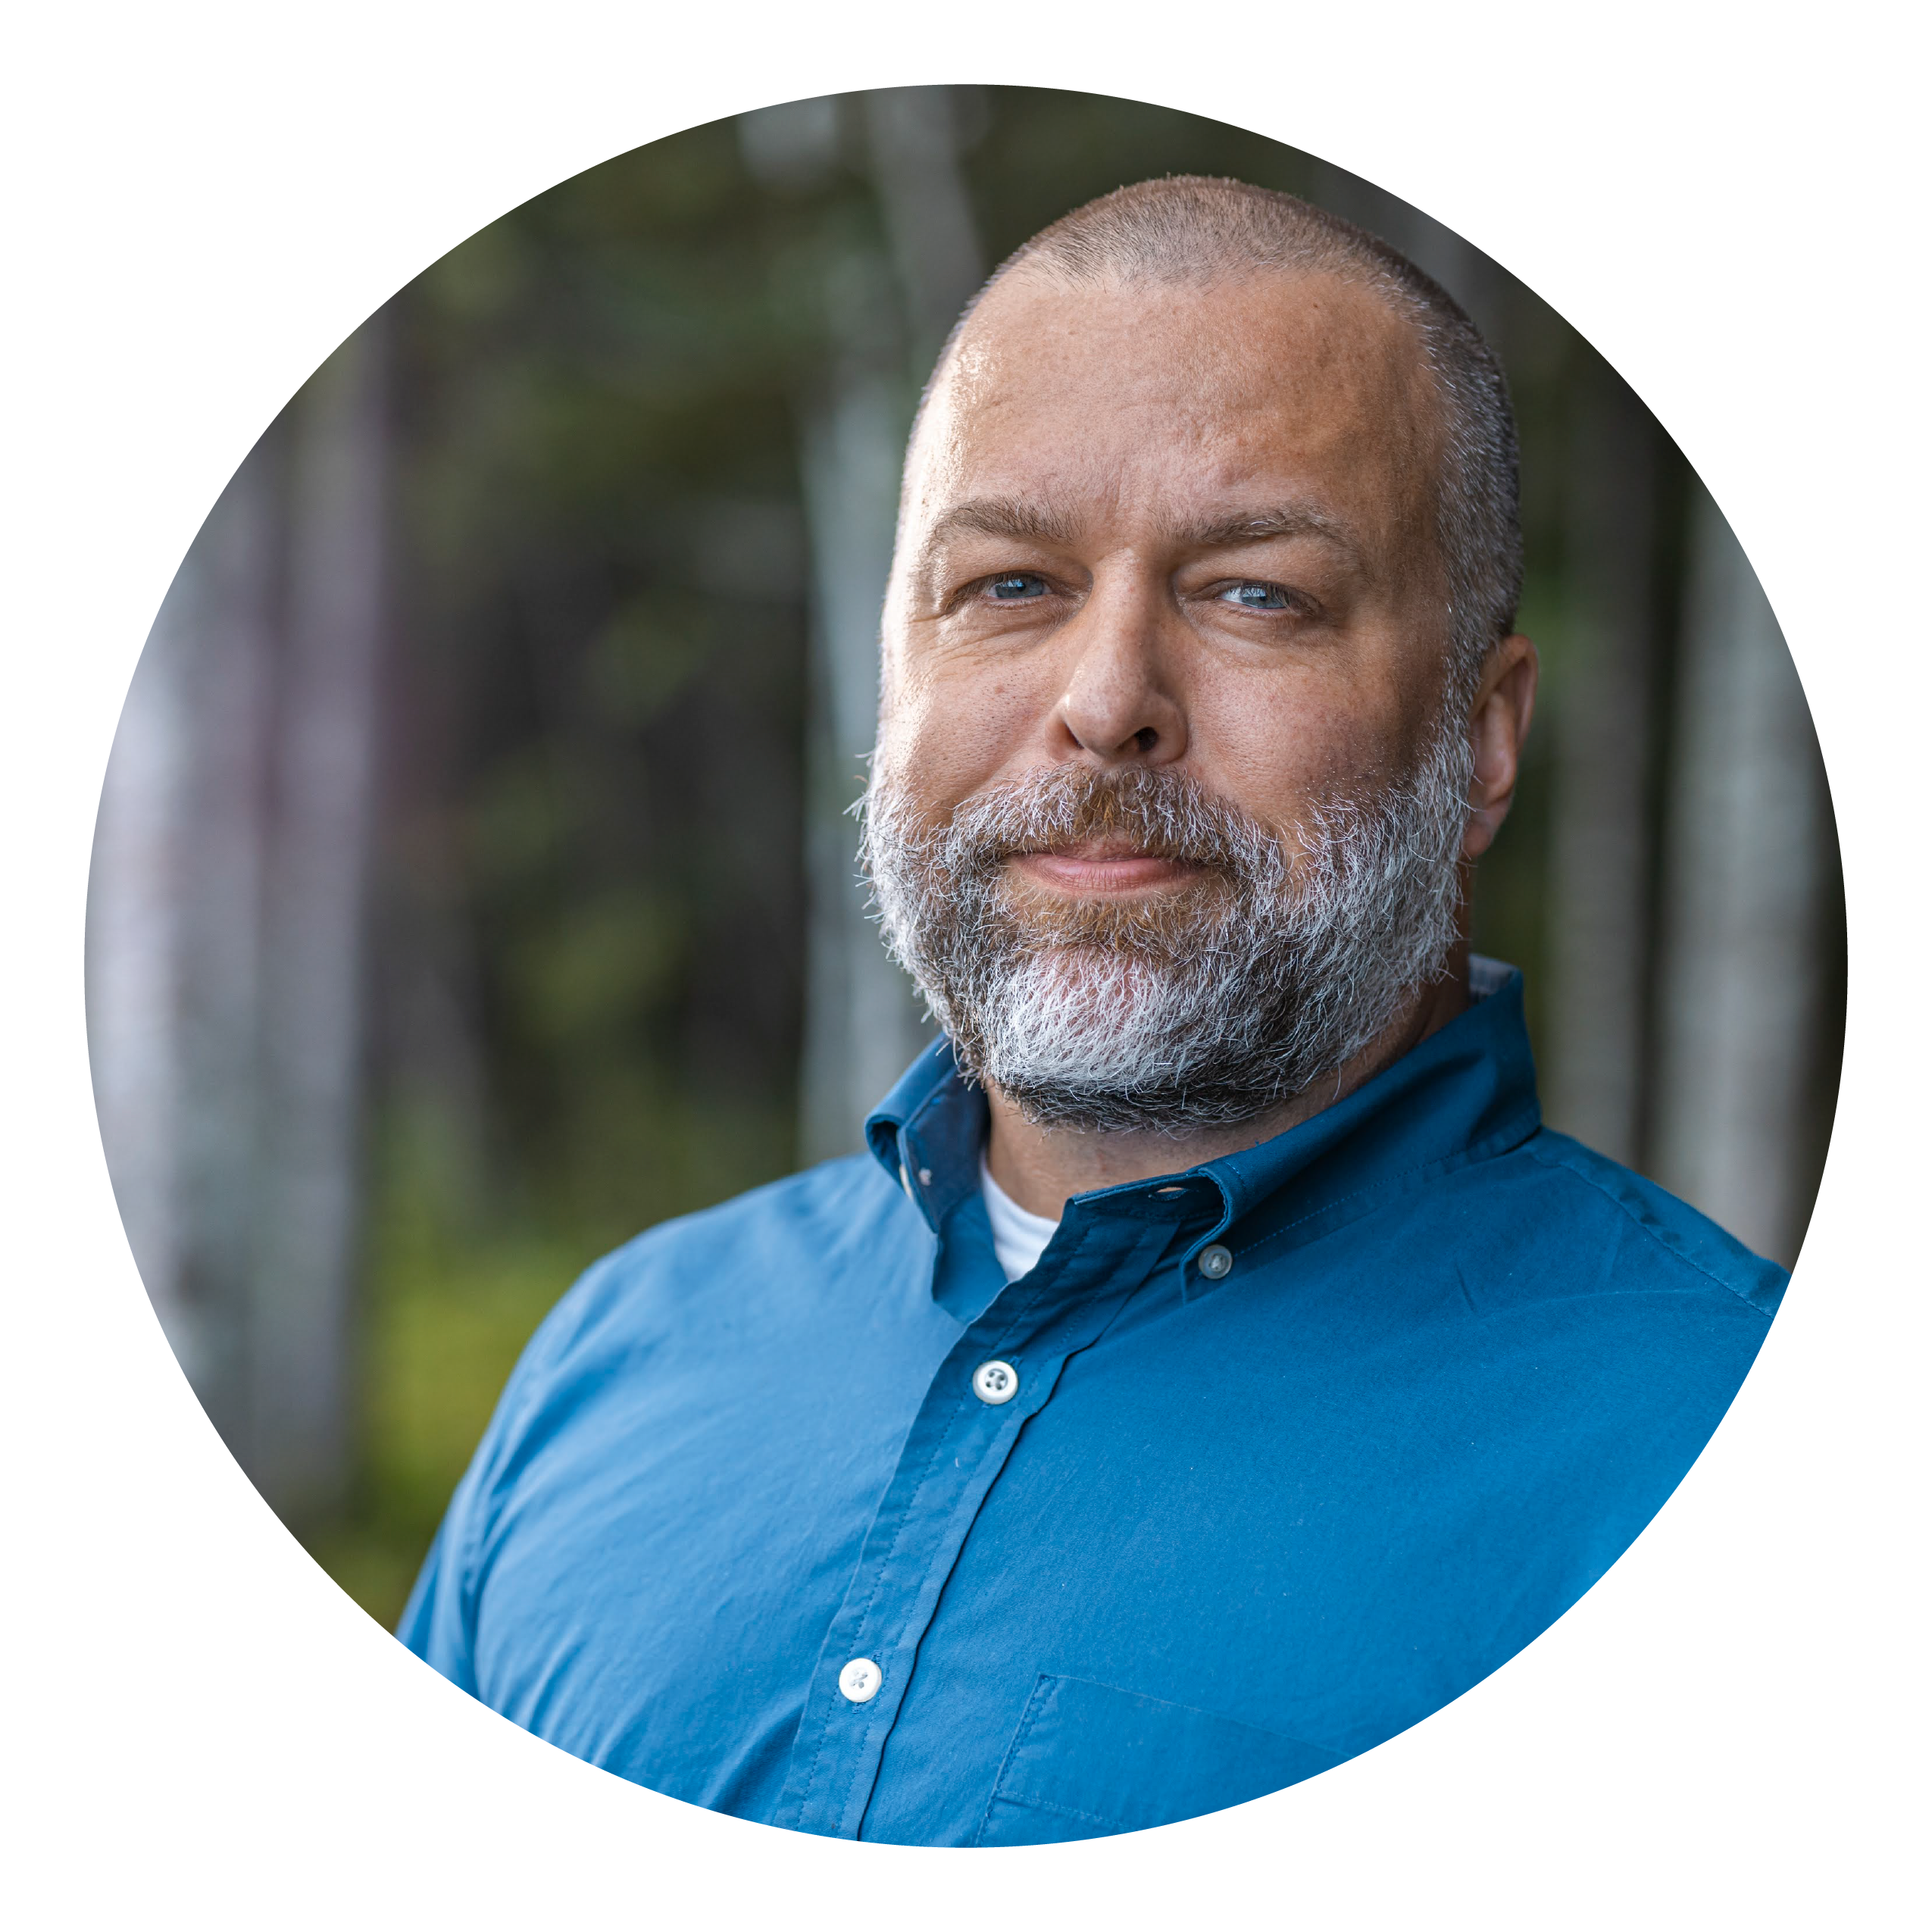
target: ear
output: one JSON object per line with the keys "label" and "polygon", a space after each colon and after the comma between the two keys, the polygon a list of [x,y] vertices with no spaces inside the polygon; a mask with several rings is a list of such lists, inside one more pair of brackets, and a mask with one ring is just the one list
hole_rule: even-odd
{"label": "ear", "polygon": [[1539,656],[1530,639],[1513,634],[1501,641],[1491,652],[1469,715],[1468,727],[1474,758],[1470,813],[1463,839],[1462,857],[1470,861],[1480,858],[1491,846],[1513,802],[1523,745],[1530,728],[1540,669]]}

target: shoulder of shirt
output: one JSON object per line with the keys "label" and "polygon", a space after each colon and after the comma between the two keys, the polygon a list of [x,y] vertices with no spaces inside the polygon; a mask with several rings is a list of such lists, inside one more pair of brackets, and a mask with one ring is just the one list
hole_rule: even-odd
{"label": "shoulder of shirt", "polygon": [[924,1222],[871,1154],[858,1153],[829,1160],[707,1208],[655,1224],[592,1264],[568,1290],[537,1330],[519,1367],[519,1374],[539,1374],[603,1329],[619,1324],[654,1286],[698,1296],[744,1266],[759,1280],[769,1280],[771,1265],[789,1255],[811,1258],[815,1277],[836,1269],[843,1254],[875,1244],[884,1227],[901,1223],[908,1235],[925,1236]]}
{"label": "shoulder of shirt", "polygon": [[1578,1191],[1579,1204],[1615,1217],[1646,1237],[1637,1250],[1651,1255],[1655,1270],[1645,1270],[1645,1286],[1673,1286],[1705,1293],[1715,1289],[1742,1302],[1767,1320],[1775,1313],[1788,1279],[1786,1270],[1756,1254],[1696,1209],[1653,1182],[1561,1133],[1543,1127],[1502,1160],[1526,1160],[1549,1179]]}
{"label": "shoulder of shirt", "polygon": [[702,1210],[657,1224],[596,1261],[578,1277],[541,1322],[516,1363],[464,1482],[479,1515],[458,1537],[464,1549],[471,1548],[498,1496],[524,1462],[567,1418],[578,1388],[652,1346],[655,1338],[676,1326],[683,1306],[747,1291],[767,1292],[776,1277],[805,1284],[858,1278],[863,1271],[839,1266],[842,1252],[862,1249],[876,1256],[890,1230],[898,1238],[930,1237],[915,1209],[868,1154],[830,1161]]}

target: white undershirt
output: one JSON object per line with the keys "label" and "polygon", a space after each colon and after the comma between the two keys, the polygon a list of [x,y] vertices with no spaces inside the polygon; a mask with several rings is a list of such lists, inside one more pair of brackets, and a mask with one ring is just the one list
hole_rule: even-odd
{"label": "white undershirt", "polygon": [[996,1256],[1009,1284],[1031,1271],[1057,1230],[1059,1221],[1033,1214],[1016,1203],[993,1179],[983,1149],[979,1162],[982,1191],[992,1230]]}

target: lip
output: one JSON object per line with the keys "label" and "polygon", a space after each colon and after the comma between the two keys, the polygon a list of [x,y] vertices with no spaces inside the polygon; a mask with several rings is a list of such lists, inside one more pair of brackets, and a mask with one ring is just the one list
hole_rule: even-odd
{"label": "lip", "polygon": [[1066,894],[1093,895],[1141,893],[1184,883],[1199,876],[1199,867],[1189,861],[1148,854],[1138,848],[1096,841],[1072,849],[1018,854],[1008,862],[1030,882]]}

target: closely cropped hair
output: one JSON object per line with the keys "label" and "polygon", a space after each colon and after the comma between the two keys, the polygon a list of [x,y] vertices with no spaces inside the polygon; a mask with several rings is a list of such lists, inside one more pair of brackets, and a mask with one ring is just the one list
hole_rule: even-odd
{"label": "closely cropped hair", "polygon": [[989,289],[1019,268],[1043,272],[1073,286],[1141,280],[1203,285],[1264,272],[1327,273],[1374,289],[1415,324],[1443,406],[1447,446],[1437,500],[1437,532],[1449,579],[1452,689],[1471,697],[1490,649],[1513,629],[1523,577],[1517,433],[1505,378],[1496,356],[1461,308],[1438,284],[1377,236],[1299,198],[1230,180],[1173,176],[1124,187],[1071,211],[1024,244],[998,269],[956,327],[938,365],[943,369],[960,331]]}

